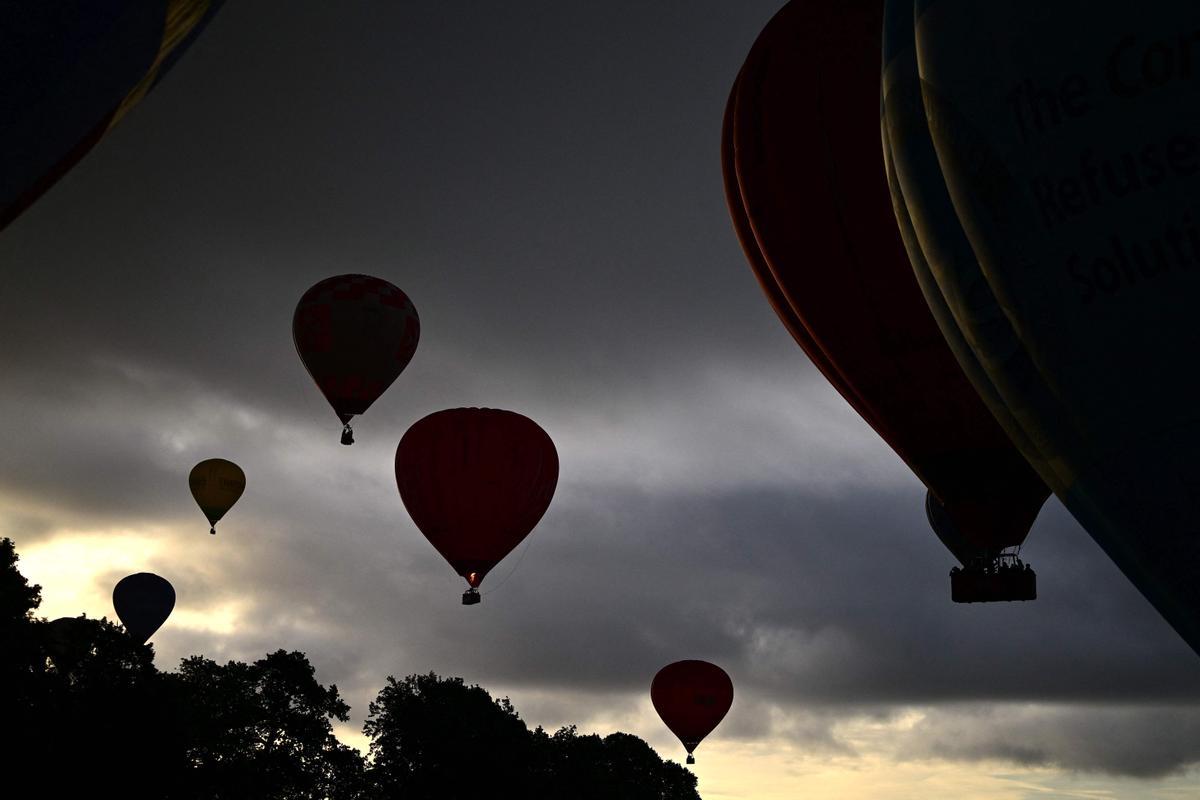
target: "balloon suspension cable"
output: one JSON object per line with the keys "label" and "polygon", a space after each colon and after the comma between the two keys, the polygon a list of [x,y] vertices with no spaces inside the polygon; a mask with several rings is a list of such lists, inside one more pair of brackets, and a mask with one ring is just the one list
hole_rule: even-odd
{"label": "balloon suspension cable", "polygon": [[340,440],[342,445],[348,446],[354,444],[353,431],[349,422],[345,422],[344,425]]}
{"label": "balloon suspension cable", "polygon": [[501,588],[515,573],[527,554],[528,550],[532,543],[532,539],[527,539],[524,543],[520,554],[509,571],[500,581],[490,588],[486,595],[491,595]]}

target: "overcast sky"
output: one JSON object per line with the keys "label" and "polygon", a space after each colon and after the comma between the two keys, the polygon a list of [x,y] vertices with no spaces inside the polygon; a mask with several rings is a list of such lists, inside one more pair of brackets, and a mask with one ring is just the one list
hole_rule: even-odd
{"label": "overcast sky", "polygon": [[[109,592],[121,575],[148,569],[169,578],[180,596],[175,614],[154,640],[160,668],[192,653],[249,660],[279,647],[303,650],[355,708],[349,742],[385,676],[436,670],[511,696],[530,723],[635,732],[674,760],[684,754],[650,709],[646,690],[657,668],[684,657],[713,660],[732,674],[737,694],[730,717],[697,752],[704,797],[1186,797],[1200,788],[1200,663],[1054,499],[1043,510],[1024,551],[1040,575],[1036,603],[956,606],[948,599],[951,558],[924,524],[922,486],[813,369],[773,314],[740,252],[723,204],[718,147],[725,94],[755,36],[780,3],[753,0],[337,2],[231,1],[160,87],[51,192],[0,235],[0,534],[15,539],[25,572],[44,586],[44,614],[112,615]],[[461,581],[413,527],[395,489],[392,455],[406,427],[431,411],[470,404],[512,409],[538,420],[558,445],[562,474],[552,507],[529,540],[488,576],[480,606],[460,606]],[[409,368],[356,426],[356,446],[339,446],[340,426],[294,353],[289,322],[297,299],[316,280],[346,272],[372,273],[405,289],[421,314],[421,343]],[[214,455],[238,462],[249,476],[246,494],[212,537],[188,493],[187,471]]]}

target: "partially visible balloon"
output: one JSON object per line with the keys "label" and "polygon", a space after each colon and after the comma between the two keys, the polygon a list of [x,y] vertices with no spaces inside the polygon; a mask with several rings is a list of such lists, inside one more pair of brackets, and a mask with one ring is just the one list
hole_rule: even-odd
{"label": "partially visible balloon", "polygon": [[176,596],[174,589],[166,579],[151,573],[136,573],[119,580],[113,591],[113,604],[117,615],[132,638],[140,644],[146,643],[168,618],[175,604]]}
{"label": "partially visible balloon", "polygon": [[927,491],[925,505],[927,522],[944,546],[964,565],[970,564],[986,554],[966,537],[961,532],[947,513],[944,507],[931,491]]}
{"label": "partially visible balloon", "polygon": [[364,275],[342,275],[323,280],[306,291],[297,305],[293,319],[293,337],[297,352],[311,376],[343,424],[342,444],[353,444],[350,418],[364,413],[395,380],[411,360],[418,343],[420,327],[416,309],[405,293],[387,281]]}
{"label": "partially visible balloon", "polygon": [[[1026,433],[1017,423],[958,323],[963,304],[982,296],[994,301],[982,281],[966,284],[979,269],[940,178],[936,157],[925,120],[913,44],[913,0],[887,0],[885,11],[881,115],[884,162],[898,228],[918,284],[930,310],[959,365],[988,408],[1023,455],[1033,446]],[[944,293],[938,282],[955,281],[953,294]],[[930,169],[939,177],[936,181],[923,179]]]}
{"label": "partially visible balloon", "polygon": [[464,605],[479,602],[478,587],[490,570],[530,533],[548,508],[557,484],[559,464],[555,446],[544,430],[533,421],[515,412],[483,408],[459,408],[432,413],[410,426],[398,445],[395,461],[396,481],[403,503],[418,528],[458,574],[466,579],[470,587],[463,596]]}
{"label": "partially visible balloon", "polygon": [[60,670],[70,670],[86,656],[92,644],[88,635],[89,621],[83,617],[61,617],[46,623],[44,643],[46,650]]}
{"label": "partially visible balloon", "polygon": [[1194,523],[1200,511],[1200,409],[1193,400],[1200,387],[1192,362],[1200,346],[1194,311],[1200,290],[1200,112],[1193,73],[1200,5],[1178,1],[1136,7],[1114,2],[1010,0],[923,0],[916,4],[915,40],[923,107],[939,168],[914,167],[913,182],[947,192],[975,259],[970,263],[930,264],[965,336],[1008,408],[1014,440],[1026,439],[1026,455],[1088,532],[1194,650],[1200,653],[1200,532]]}
{"label": "partially visible balloon", "polygon": [[819,369],[940,500],[966,538],[993,557],[1022,543],[1050,491],[1017,451],[960,368],[921,293],[896,226],[886,172],[879,148],[879,75],[883,0],[792,0],[771,20],[756,42],[734,86],[727,115],[725,143],[726,189],[738,232],[751,265],[782,320]]}
{"label": "partially visible balloon", "polygon": [[0,230],[5,227],[75,165],[136,104],[159,82],[222,6],[223,0],[150,0],[107,2],[88,0],[15,0],[0,4],[0,74],[5,76],[4,90],[0,92]]}
{"label": "partially visible balloon", "polygon": [[[962,294],[944,295],[934,274],[969,273],[978,268],[942,183],[914,180],[922,169],[937,168],[936,158],[925,121],[913,45],[913,0],[887,0],[885,7],[882,86],[880,110],[884,163],[898,228],[919,287],[953,355],[987,407],[1023,455],[1034,448],[1028,436],[1013,417],[958,324],[951,303],[962,303]],[[988,602],[1036,599],[1036,574],[1013,552],[998,558],[966,537],[936,496],[931,493],[926,497],[926,512],[932,530],[963,565],[951,571],[951,597],[954,602]]]}
{"label": "partially visible balloon", "polygon": [[193,497],[210,524],[210,534],[216,534],[215,525],[240,498],[246,488],[246,476],[240,467],[234,463],[220,458],[213,458],[201,462],[194,466],[189,475],[189,486]]}
{"label": "partially visible balloon", "polygon": [[786,329],[822,374],[868,423],[875,426],[870,408],[830,361],[794,311],[775,280],[757,244],[738,185],[733,144],[733,115],[737,93],[737,81],[726,104],[722,130],[722,169],[727,207],[742,249],[768,301]]}
{"label": "partially visible balloon", "polygon": [[733,684],[727,673],[719,667],[709,662],[697,660],[685,660],[670,664],[660,669],[653,679],[650,692],[654,708],[667,726],[680,740],[688,754],[686,763],[695,764],[693,752],[702,740],[717,727],[731,707],[733,699]]}

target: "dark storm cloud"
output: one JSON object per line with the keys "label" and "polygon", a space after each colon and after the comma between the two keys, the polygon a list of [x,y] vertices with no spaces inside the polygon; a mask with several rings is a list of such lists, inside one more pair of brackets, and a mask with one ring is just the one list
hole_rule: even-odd
{"label": "dark storm cloud", "polygon": [[[256,19],[266,7],[230,7],[171,77],[171,91],[155,97],[0,242],[0,261],[13,266],[10,286],[27,300],[28,314],[4,322],[9,339],[46,351],[62,340],[72,356],[99,343],[175,365],[185,362],[219,379],[254,380],[258,389],[284,379],[272,357],[299,293],[330,272],[365,270],[391,278],[414,297],[430,342],[477,363],[534,364],[540,374],[587,393],[618,376],[651,378],[666,355],[684,348],[741,356],[764,335],[786,345],[739,254],[725,217],[717,158],[721,104],[738,61],[772,3],[756,14],[744,6],[632,3],[585,7],[540,2],[483,12],[477,4],[291,4],[284,18]],[[74,220],[70,237],[55,236],[63,219]],[[44,336],[48,313],[60,333]],[[261,31],[273,30],[267,55]]]}
{"label": "dark storm cloud", "polygon": [[[43,543],[62,529],[169,526],[175,536],[149,566],[172,578],[183,610],[237,609],[233,632],[167,626],[155,642],[166,665],[191,652],[242,660],[281,647],[309,652],[323,681],[339,683],[360,718],[386,675],[434,670],[540,697],[530,713],[571,721],[631,701],[664,663],[688,656],[718,661],[735,677],[739,700],[721,733],[733,737],[780,736],[832,754],[852,752],[836,728],[849,714],[891,719],[908,705],[937,707],[913,733],[907,757],[988,758],[1151,776],[1198,760],[1194,746],[1152,748],[1158,729],[1195,739],[1200,677],[1194,657],[1056,503],[1047,506],[1026,551],[1040,573],[1036,603],[964,607],[949,603],[949,557],[923,523],[921,487],[811,368],[771,313],[739,251],[724,210],[716,151],[725,92],[752,38],[778,3],[443,3],[350,3],[230,4],[155,95],[0,239],[0,332],[5,388],[0,397],[0,522],[22,549]],[[509,407],[531,415],[556,438],[564,470],[554,505],[533,537],[489,577],[480,607],[459,606],[460,582],[404,515],[390,471],[402,430],[425,413],[458,404]],[[337,446],[338,425],[293,353],[289,323],[296,298],[315,280],[347,270],[380,274],[409,292],[422,316],[422,340],[414,362],[360,423],[354,448]],[[217,454],[245,467],[249,490],[212,538],[185,489],[188,468]],[[965,711],[961,703],[1075,703],[1064,711]],[[1123,749],[1084,735],[1088,721],[1121,722]],[[119,572],[101,571],[102,592]]]}

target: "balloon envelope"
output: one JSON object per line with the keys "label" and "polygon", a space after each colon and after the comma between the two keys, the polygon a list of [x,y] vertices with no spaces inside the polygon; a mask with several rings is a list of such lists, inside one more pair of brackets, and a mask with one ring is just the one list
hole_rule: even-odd
{"label": "balloon envelope", "polygon": [[196,502],[212,526],[209,533],[215,533],[215,525],[243,494],[246,486],[246,476],[239,466],[225,459],[216,458],[203,461],[194,466],[189,475],[189,487]]}
{"label": "balloon envelope", "polygon": [[46,622],[45,647],[60,669],[70,669],[86,656],[92,644],[88,632],[89,624],[85,617],[63,617]]}
{"label": "balloon envelope", "polygon": [[102,2],[88,0],[20,0],[0,4],[0,74],[6,75],[4,91],[0,93],[0,230],[8,224],[78,162],[118,121],[152,89],[200,33],[222,5],[223,0],[153,0]]}
{"label": "balloon envelope", "polygon": [[553,441],[535,422],[515,412],[482,408],[460,408],[432,413],[410,426],[398,446],[395,461],[396,482],[404,504],[415,524],[443,557],[475,590],[490,570],[527,536],[547,510],[557,483],[559,463]]}
{"label": "balloon envelope", "polygon": [[1200,455],[1200,411],[1193,399],[1200,388],[1193,363],[1200,339],[1194,316],[1200,289],[1200,111],[1192,78],[1200,6],[1191,2],[1166,2],[1134,7],[1117,2],[927,0],[916,4],[915,42],[924,111],[940,168],[919,170],[918,179],[947,191],[978,266],[934,273],[947,299],[964,293],[959,285],[987,287],[961,303],[958,322],[1015,420],[1014,440],[1027,435],[1027,456],[1096,541],[1192,647],[1200,653],[1200,483],[1195,466]]}
{"label": "balloon envelope", "polygon": [[[1002,391],[980,359],[980,338],[988,339],[992,351],[1005,353],[1010,360],[1020,356],[1010,322],[1000,311],[990,287],[982,279],[980,268],[946,191],[926,121],[916,60],[912,0],[887,0],[885,11],[881,120],[885,160],[895,213],[909,259],[927,304],[961,368],[1015,446],[1041,475],[1054,467],[1041,459],[1033,435],[1009,409]],[[988,314],[987,324],[964,327],[963,319]]]}
{"label": "balloon envelope", "polygon": [[293,339],[301,360],[340,420],[347,425],[352,417],[364,413],[395,380],[411,360],[418,343],[420,326],[416,309],[403,291],[385,280],[364,275],[340,275],[321,281],[303,294],[293,316]]}
{"label": "balloon envelope", "polygon": [[1022,544],[1049,491],[1007,437],[963,373],[924,300],[898,232],[879,142],[879,77],[883,0],[792,0],[766,26],[742,68],[731,97],[725,158],[728,202],[753,269],[789,330],[821,371],[939,498],[960,528],[977,546],[993,551]]}
{"label": "balloon envelope", "polygon": [[962,564],[967,565],[985,555],[985,551],[982,551],[965,537],[950,518],[944,507],[931,492],[927,492],[925,503],[927,522],[942,543]]}
{"label": "balloon envelope", "polygon": [[113,591],[113,604],[117,615],[132,638],[141,644],[147,642],[166,620],[173,609],[176,598],[174,589],[166,579],[151,573],[136,573],[119,580]]}
{"label": "balloon envelope", "polygon": [[690,756],[699,743],[720,723],[731,707],[733,698],[733,684],[727,673],[716,665],[701,660],[685,660],[666,665],[656,674],[651,685],[651,700],[657,712],[667,726],[680,740]]}

